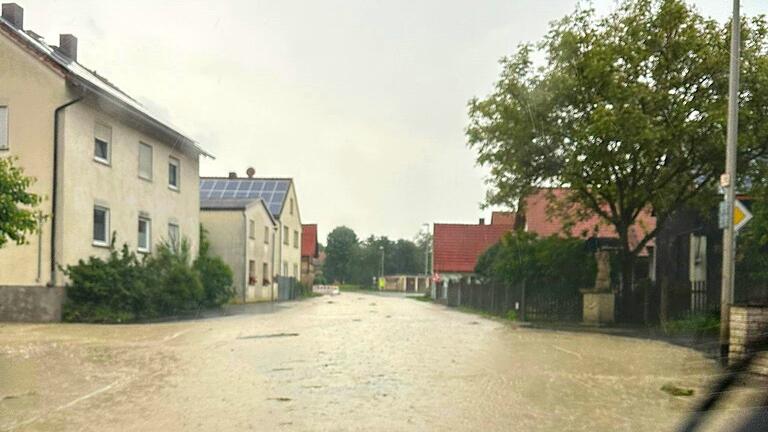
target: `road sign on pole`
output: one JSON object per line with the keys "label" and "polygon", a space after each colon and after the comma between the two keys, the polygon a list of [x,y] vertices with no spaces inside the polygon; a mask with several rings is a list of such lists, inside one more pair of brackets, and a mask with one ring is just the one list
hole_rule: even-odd
{"label": "road sign on pole", "polygon": [[[736,233],[747,224],[751,220],[753,216],[751,213],[741,201],[735,199],[734,203],[731,220],[733,224],[734,230]],[[729,220],[728,217],[728,203],[725,201],[721,201],[719,208],[719,229],[726,229]]]}
{"label": "road sign on pole", "polygon": [[747,224],[751,220],[753,216],[751,212],[747,209],[741,201],[735,199],[734,203],[733,214],[733,218],[734,230],[737,232]]}

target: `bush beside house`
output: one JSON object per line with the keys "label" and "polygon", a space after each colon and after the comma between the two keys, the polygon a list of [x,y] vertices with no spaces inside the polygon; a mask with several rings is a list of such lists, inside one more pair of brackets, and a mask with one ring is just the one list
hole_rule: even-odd
{"label": "bush beside house", "polygon": [[205,235],[201,234],[200,255],[192,263],[188,241],[182,240],[179,245],[159,244],[153,253],[141,259],[125,245],[118,251],[113,246],[107,259],[93,257],[79,261],[77,265],[67,266],[64,270],[69,279],[67,286],[67,301],[64,306],[63,317],[65,321],[110,323],[125,322],[191,313],[206,307],[220,306],[232,297],[232,271],[220,258],[210,255]]}

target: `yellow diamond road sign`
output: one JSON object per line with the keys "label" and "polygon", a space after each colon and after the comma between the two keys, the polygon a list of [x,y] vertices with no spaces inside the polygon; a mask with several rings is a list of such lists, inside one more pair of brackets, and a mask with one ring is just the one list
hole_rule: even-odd
{"label": "yellow diamond road sign", "polygon": [[740,200],[734,200],[733,218],[734,230],[738,231],[751,220],[753,216]]}

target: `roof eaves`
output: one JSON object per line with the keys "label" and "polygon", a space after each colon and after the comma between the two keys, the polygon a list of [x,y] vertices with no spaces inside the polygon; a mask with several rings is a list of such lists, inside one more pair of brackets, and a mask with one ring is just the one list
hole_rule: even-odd
{"label": "roof eaves", "polygon": [[61,68],[68,79],[72,80],[99,95],[108,98],[122,107],[138,114],[152,125],[180,138],[182,142],[204,156],[214,158],[212,154],[206,151],[195,141],[187,136],[178,128],[165,121],[161,120],[151,113],[141,104],[101,76],[61,54],[42,40],[34,37],[21,29],[17,29],[0,16],[0,24],[10,33],[14,35],[30,47]]}

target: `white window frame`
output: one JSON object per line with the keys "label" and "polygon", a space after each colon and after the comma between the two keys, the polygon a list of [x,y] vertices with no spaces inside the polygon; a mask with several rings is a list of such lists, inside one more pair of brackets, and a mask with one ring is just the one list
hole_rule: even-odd
{"label": "white window frame", "polygon": [[[110,239],[110,210],[108,207],[101,205],[94,205],[93,211],[92,230],[92,245],[102,247],[109,247]],[[100,240],[95,238],[95,219],[95,214],[96,210],[100,210],[104,212],[104,240]]]}
{"label": "white window frame", "polygon": [[299,232],[296,230],[294,230],[294,238],[293,236],[294,244],[294,248],[298,248],[299,246]]}
{"label": "white window frame", "polygon": [[8,105],[0,105],[0,150],[10,150],[10,110]]}
{"label": "white window frame", "polygon": [[[143,142],[139,142],[138,161],[138,174],[139,178],[149,181],[153,181],[153,175],[154,155],[153,146],[149,144]],[[142,148],[147,148],[150,150],[150,154],[149,165],[150,163],[149,171],[149,175],[148,177],[142,174],[141,158],[141,154]]]}
{"label": "white window frame", "polygon": [[[171,244],[172,247],[177,251],[179,247],[181,242],[181,232],[179,224],[174,222],[168,222],[168,240]],[[172,228],[175,228],[176,234],[176,239],[172,234]]]}
{"label": "white window frame", "polygon": [[269,244],[269,240],[270,232],[269,226],[265,226],[264,229],[264,242],[265,244]]}
{"label": "white window frame", "polygon": [[[138,220],[137,233],[137,251],[144,253],[151,253],[151,218],[144,216],[139,216]],[[145,232],[146,240],[146,245],[144,246],[141,245],[141,234],[140,227],[142,222],[146,222],[146,228]]]}
{"label": "white window frame", "polygon": [[248,234],[250,239],[255,239],[256,235],[255,231],[256,227],[255,221],[253,219],[249,219],[248,222],[249,222],[248,229],[249,233]]}
{"label": "white window frame", "polygon": [[290,198],[290,214],[293,215],[294,213],[294,202],[293,198]]}
{"label": "white window frame", "polygon": [[[169,156],[168,167],[168,187],[173,190],[178,191],[180,188],[180,175],[181,163],[180,159],[173,156]],[[176,185],[172,184],[170,180],[170,176],[171,166],[174,166],[176,170]]]}
{"label": "white window frame", "polygon": [[284,239],[283,240],[283,244],[287,246],[290,244],[290,231],[289,227],[285,226],[283,228],[283,235]]}
{"label": "white window frame", "polygon": [[[99,163],[106,165],[111,165],[112,135],[112,128],[106,124],[102,122],[96,122],[94,126],[94,151],[93,160]],[[96,154],[96,149],[95,145],[97,140],[101,141],[106,143],[106,150],[107,155],[105,159]],[[103,127],[109,131],[109,136],[106,141],[103,140],[98,137],[96,132],[99,126]]]}

